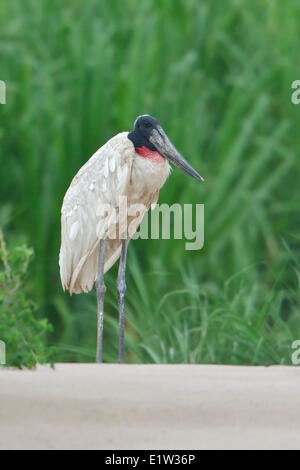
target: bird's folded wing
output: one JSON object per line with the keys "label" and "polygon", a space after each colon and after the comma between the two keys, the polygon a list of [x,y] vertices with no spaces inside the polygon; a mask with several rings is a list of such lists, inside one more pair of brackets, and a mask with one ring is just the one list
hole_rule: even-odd
{"label": "bird's folded wing", "polygon": [[[100,239],[111,236],[116,224],[114,208],[118,206],[120,198],[125,194],[130,178],[134,148],[125,131],[115,136],[97,151],[79,171],[73,180],[64,198],[61,214],[61,224],[62,228],[60,258],[60,272],[63,288],[73,292],[89,291],[92,287],[97,274],[97,264]],[[118,257],[120,253],[120,240],[113,240],[109,247],[106,257],[106,262],[111,258]]]}

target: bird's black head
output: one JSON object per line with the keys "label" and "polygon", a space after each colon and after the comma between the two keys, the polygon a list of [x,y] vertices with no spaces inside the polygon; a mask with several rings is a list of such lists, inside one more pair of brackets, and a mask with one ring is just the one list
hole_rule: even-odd
{"label": "bird's black head", "polygon": [[163,157],[167,159],[176,166],[186,173],[195,178],[203,181],[203,178],[195,171],[178,151],[169,139],[158,120],[149,115],[142,115],[137,118],[134,124],[134,130],[128,134],[128,137],[133,143],[138,154],[143,155],[141,149],[145,148],[153,152],[158,152]]}
{"label": "bird's black head", "polygon": [[132,141],[136,148],[145,147],[152,151],[158,151],[153,144],[149,139],[154,129],[156,129],[161,126],[158,120],[149,115],[142,115],[137,118],[134,124],[134,131],[128,134],[128,138]]}

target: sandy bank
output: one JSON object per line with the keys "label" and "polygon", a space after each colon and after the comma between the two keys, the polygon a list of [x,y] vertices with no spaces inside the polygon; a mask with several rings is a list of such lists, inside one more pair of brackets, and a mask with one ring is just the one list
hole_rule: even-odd
{"label": "sandy bank", "polygon": [[300,368],[286,367],[247,367],[183,365],[114,365],[58,364],[55,371],[43,366],[35,372],[0,369],[0,449],[200,449],[261,448],[300,449]]}

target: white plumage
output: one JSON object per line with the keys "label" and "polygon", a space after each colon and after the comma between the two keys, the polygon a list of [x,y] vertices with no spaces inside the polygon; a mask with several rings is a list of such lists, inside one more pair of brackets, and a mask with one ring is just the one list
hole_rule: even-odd
{"label": "white plumage", "polygon": [[128,209],[131,205],[139,203],[144,205],[146,209],[136,218],[128,216],[128,223],[133,222],[135,231],[141,221],[146,210],[157,201],[160,189],[166,180],[170,169],[169,162],[165,159],[159,162],[142,157],[136,152],[132,141],[128,139],[128,132],[123,132],[112,138],[95,153],[78,172],[72,181],[65,195],[61,212],[61,246],[59,259],[61,280],[63,287],[73,293],[87,292],[91,290],[96,279],[99,253],[99,242],[105,234],[107,241],[104,269],[104,273],[117,261],[121,253],[121,239],[110,239],[108,234],[115,228],[119,229],[119,218],[117,218],[117,228],[114,220],[105,225],[105,217],[100,209],[103,204],[108,204],[115,207],[118,215],[118,205],[121,196],[126,196]]}

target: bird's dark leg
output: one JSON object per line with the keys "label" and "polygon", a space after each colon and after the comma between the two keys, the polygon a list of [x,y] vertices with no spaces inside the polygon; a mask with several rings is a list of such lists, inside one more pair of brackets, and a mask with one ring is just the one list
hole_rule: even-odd
{"label": "bird's dark leg", "polygon": [[125,303],[126,281],[126,263],[127,251],[129,240],[125,239],[126,240],[122,240],[122,250],[118,273],[117,282],[118,299],[119,309],[119,363],[124,363],[124,341],[125,319]]}
{"label": "bird's dark leg", "polygon": [[97,308],[98,314],[97,340],[96,363],[102,363],[102,353],[103,331],[104,307],[104,297],[106,290],[104,282],[104,267],[105,257],[106,239],[102,239],[100,242],[99,254],[98,267],[98,273],[96,281]]}

